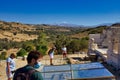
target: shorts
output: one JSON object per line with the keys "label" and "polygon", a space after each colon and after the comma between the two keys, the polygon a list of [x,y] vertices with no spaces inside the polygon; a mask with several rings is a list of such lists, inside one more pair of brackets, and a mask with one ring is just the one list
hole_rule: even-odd
{"label": "shorts", "polygon": [[63,53],[64,56],[68,55],[66,54],[68,53]]}
{"label": "shorts", "polygon": [[7,73],[7,69],[6,72],[6,74],[8,78],[13,78],[14,73],[12,73],[16,71],[14,70],[15,71],[10,71],[10,74]]}
{"label": "shorts", "polygon": [[50,59],[53,59],[54,55],[53,57],[53,54],[50,54]]}
{"label": "shorts", "polygon": [[13,76],[13,74],[10,70],[10,74],[9,74],[6,72],[8,78],[12,78]]}

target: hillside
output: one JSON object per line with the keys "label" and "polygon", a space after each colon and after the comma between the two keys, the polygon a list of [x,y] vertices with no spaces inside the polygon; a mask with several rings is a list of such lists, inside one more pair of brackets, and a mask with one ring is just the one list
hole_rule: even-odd
{"label": "hillside", "polygon": [[29,32],[34,30],[35,28],[34,27],[19,23],[12,22],[8,22],[0,21],[0,39],[5,39],[6,37],[6,39],[19,42],[28,40],[32,40],[37,38],[37,35],[30,35],[23,32]]}
{"label": "hillside", "polygon": [[0,29],[2,30],[6,30],[12,32],[19,32],[24,30],[25,31],[30,31],[34,29],[35,28],[30,25],[29,26],[25,24],[14,22],[10,22],[0,21]]}
{"label": "hillside", "polygon": [[56,35],[63,34],[69,35],[72,34],[77,34],[75,33],[83,30],[87,28],[82,27],[84,28],[78,27],[68,27],[68,26],[66,27],[53,25],[41,24],[42,25],[36,24],[38,25],[32,24],[25,24],[14,22],[10,22],[0,21],[0,39],[5,39],[6,37],[6,39],[19,42],[24,41],[30,40],[37,39],[38,35],[39,32],[42,31],[43,31],[49,35],[47,36],[51,35],[55,35],[58,34]]}
{"label": "hillside", "polygon": [[85,29],[73,35],[70,36],[74,38],[79,38],[88,37],[90,33],[91,34],[102,33],[104,29],[105,29],[109,26],[97,26],[99,27],[89,28]]}
{"label": "hillside", "polygon": [[[37,38],[38,32],[43,31],[48,34],[48,36],[52,34],[53,35],[64,34],[69,35],[74,38],[80,38],[88,36],[90,34],[98,33],[102,33],[103,29],[105,29],[109,26],[99,26],[91,28],[87,27],[89,28],[85,27],[79,27],[81,26],[77,27],[61,26],[57,25],[41,24],[25,24],[14,22],[10,22],[0,21],[0,39],[6,38],[10,40],[17,41],[21,41],[32,40]],[[112,25],[116,25],[117,24],[118,26],[118,23]]]}

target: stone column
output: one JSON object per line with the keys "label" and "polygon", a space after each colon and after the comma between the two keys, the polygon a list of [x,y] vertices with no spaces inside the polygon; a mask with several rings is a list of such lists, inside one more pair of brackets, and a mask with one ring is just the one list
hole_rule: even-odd
{"label": "stone column", "polygon": [[120,54],[120,32],[118,35],[118,54]]}
{"label": "stone column", "polygon": [[107,58],[107,63],[111,64],[112,60],[111,59],[113,51],[113,40],[112,35],[112,31],[108,31],[108,45]]}
{"label": "stone column", "polygon": [[93,48],[94,44],[94,38],[91,38],[89,41],[89,45],[88,54],[95,52],[94,51],[94,46]]}

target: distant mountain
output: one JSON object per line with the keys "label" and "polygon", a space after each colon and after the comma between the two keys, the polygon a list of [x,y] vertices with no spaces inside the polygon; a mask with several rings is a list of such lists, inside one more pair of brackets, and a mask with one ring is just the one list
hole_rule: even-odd
{"label": "distant mountain", "polygon": [[73,24],[65,23],[62,23],[58,24],[53,24],[53,25],[65,27],[85,27],[82,25]]}
{"label": "distant mountain", "polygon": [[103,23],[101,24],[95,25],[95,27],[100,26],[110,26],[115,23]]}
{"label": "distant mountain", "polygon": [[112,24],[112,26],[119,26],[120,28],[120,22]]}

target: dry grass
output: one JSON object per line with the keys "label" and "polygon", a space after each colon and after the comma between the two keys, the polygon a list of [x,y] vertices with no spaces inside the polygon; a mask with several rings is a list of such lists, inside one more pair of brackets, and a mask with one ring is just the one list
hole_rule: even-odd
{"label": "dry grass", "polygon": [[72,35],[71,36],[71,37],[76,38],[82,38],[88,36],[88,33],[86,32],[82,33],[80,33]]}
{"label": "dry grass", "polygon": [[0,37],[1,39],[6,38],[9,40],[15,41],[19,42],[29,40],[37,39],[38,35],[30,35],[30,36],[27,34],[19,34],[19,33],[15,35],[13,35],[13,33],[6,31],[1,31],[0,33]]}

